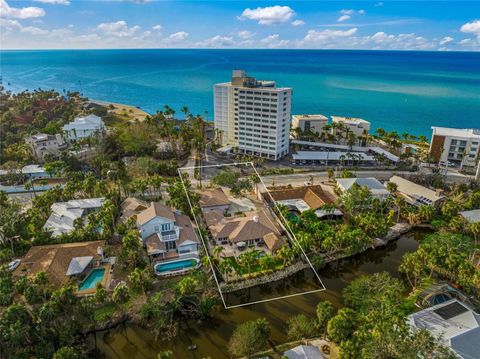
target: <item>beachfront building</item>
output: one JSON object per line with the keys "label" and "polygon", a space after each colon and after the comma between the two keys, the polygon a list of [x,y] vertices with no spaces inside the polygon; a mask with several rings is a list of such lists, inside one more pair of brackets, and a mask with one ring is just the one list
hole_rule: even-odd
{"label": "beachfront building", "polygon": [[92,114],[85,116],[81,117],[77,117],[71,122],[63,126],[63,129],[65,137],[68,141],[76,141],[81,139],[95,136],[102,135],[105,130],[105,125],[100,117]]}
{"label": "beachfront building", "polygon": [[58,202],[51,205],[51,214],[44,226],[45,231],[50,232],[53,237],[58,237],[64,234],[70,233],[74,230],[76,221],[81,219],[85,226],[88,222],[87,216],[91,213],[98,211],[103,204],[105,198],[94,198],[88,199],[71,200],[67,202]]}
{"label": "beachfront building", "polygon": [[222,83],[214,85],[214,118],[215,130],[221,135],[221,142],[223,146],[230,146],[240,153],[277,160],[289,153],[289,137],[291,113],[291,104],[292,88],[277,87],[275,81],[260,81],[248,76],[244,70],[233,70],[231,82]]}
{"label": "beachfront building", "polygon": [[40,133],[26,137],[25,140],[26,144],[30,147],[33,154],[37,161],[42,162],[44,161],[46,156],[50,156],[54,158],[58,158],[62,150],[66,150],[67,145],[63,138],[60,134],[52,135]]}
{"label": "beachfront building", "polygon": [[173,211],[168,207],[158,202],[152,202],[149,207],[137,215],[137,225],[139,229],[143,244],[147,250],[147,254],[153,258],[160,259],[167,259],[176,258],[183,255],[198,253],[199,241],[196,235],[192,224],[188,216]]}
{"label": "beachfront building", "polygon": [[449,163],[464,166],[475,166],[480,157],[480,129],[462,129],[438,127],[432,127],[432,135],[429,152],[434,162]]}
{"label": "beachfront building", "polygon": [[429,205],[433,206],[437,208],[447,199],[440,190],[433,190],[398,176],[392,176],[389,181],[393,183],[397,186],[397,193],[404,197],[407,203],[418,207],[424,205]]}
{"label": "beachfront building", "polygon": [[321,134],[325,126],[328,125],[328,118],[320,114],[301,114],[297,115],[292,115],[292,122],[291,127],[294,137],[296,133],[296,129],[303,131],[301,132],[306,132],[310,131],[314,133]]}
{"label": "beachfront building", "polygon": [[355,185],[363,187],[367,187],[373,198],[376,198],[382,200],[386,200],[390,194],[383,184],[375,178],[372,177],[368,178],[344,178],[336,179],[336,186],[337,190],[341,193],[345,193],[349,191]]}
{"label": "beachfront building", "polygon": [[452,299],[407,316],[409,325],[415,330],[422,329],[429,331],[435,337],[439,338],[442,343],[449,348],[460,358],[468,359],[477,358],[480,351],[480,315],[475,312],[464,303],[456,299]]}
{"label": "beachfront building", "polygon": [[[340,133],[344,132],[337,128],[337,125],[342,125],[349,130],[358,138],[363,137],[369,133],[371,125],[370,122],[360,118],[347,117],[337,116],[331,116],[332,120],[332,134],[336,136]],[[359,140],[359,144],[365,142]]]}

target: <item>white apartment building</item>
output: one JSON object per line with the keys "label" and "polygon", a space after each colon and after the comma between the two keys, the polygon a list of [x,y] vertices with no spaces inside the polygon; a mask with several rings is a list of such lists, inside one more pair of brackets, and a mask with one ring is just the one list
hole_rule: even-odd
{"label": "white apartment building", "polygon": [[322,132],[324,127],[328,124],[328,118],[320,114],[299,114],[292,116],[292,130],[298,128],[304,131],[311,131],[319,134]]}
{"label": "white apartment building", "polygon": [[222,83],[214,85],[214,120],[215,128],[221,135],[222,145],[228,145],[234,147],[238,152],[270,159],[276,160],[288,154],[289,148],[289,135],[291,116],[291,103],[292,89],[276,87],[275,81],[260,81],[248,76],[244,70],[233,70],[231,82]]}
{"label": "white apartment building", "polygon": [[332,124],[336,123],[340,123],[347,127],[348,128],[358,137],[359,137],[369,132],[370,128],[370,122],[359,118],[347,117],[335,116],[331,116],[332,120]]}
{"label": "white apartment building", "polygon": [[71,141],[75,141],[84,138],[100,135],[104,132],[105,126],[101,118],[98,116],[92,114],[82,117],[77,117],[71,122],[63,126],[63,130],[65,134],[65,138]]}
{"label": "white apartment building", "polygon": [[447,162],[468,166],[475,166],[475,165],[480,157],[480,129],[461,129],[438,127],[432,127],[432,139],[430,145],[430,154],[435,162]]}
{"label": "white apartment building", "polygon": [[59,156],[61,151],[67,148],[67,145],[64,140],[60,134],[54,135],[39,133],[26,137],[25,142],[29,145],[31,149],[33,154],[38,161],[42,162],[45,160],[45,156],[50,155],[56,158]]}

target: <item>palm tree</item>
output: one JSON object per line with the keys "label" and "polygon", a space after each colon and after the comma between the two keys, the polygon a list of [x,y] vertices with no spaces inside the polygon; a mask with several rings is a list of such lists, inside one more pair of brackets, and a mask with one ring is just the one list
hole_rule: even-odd
{"label": "palm tree", "polygon": [[283,265],[284,267],[293,260],[294,256],[294,252],[293,251],[290,247],[286,246],[284,246],[277,252],[277,256],[281,259],[283,260]]}
{"label": "palm tree", "polygon": [[183,106],[180,111],[183,113],[184,113],[186,119],[189,116],[190,112],[187,106]]}
{"label": "palm tree", "polygon": [[220,263],[219,267],[220,271],[224,276],[225,281],[228,282],[229,278],[228,277],[231,272],[232,274],[233,269],[231,263],[228,261],[224,260]]}
{"label": "palm tree", "polygon": [[218,260],[220,256],[223,252],[224,251],[224,247],[222,246],[215,246],[213,249],[213,256]]}
{"label": "palm tree", "polygon": [[257,250],[253,249],[251,249],[241,255],[240,260],[241,264],[245,266],[246,266],[247,271],[247,275],[251,273],[252,266],[253,266],[258,263],[258,254]]}

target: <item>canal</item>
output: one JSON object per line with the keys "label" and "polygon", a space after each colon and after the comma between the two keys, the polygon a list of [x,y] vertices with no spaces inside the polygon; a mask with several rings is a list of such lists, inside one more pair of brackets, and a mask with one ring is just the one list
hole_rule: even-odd
{"label": "canal", "polygon": [[[286,322],[291,316],[302,313],[314,316],[317,303],[323,300],[329,300],[337,307],[342,307],[342,290],[353,280],[363,275],[385,271],[396,277],[400,277],[398,267],[404,254],[416,250],[419,242],[428,232],[424,230],[416,229],[391,242],[385,247],[369,250],[362,254],[330,264],[319,273],[327,290],[311,294],[226,310],[222,308],[215,314],[213,319],[201,322],[190,321],[183,322],[175,340],[169,342],[155,339],[154,335],[147,330],[135,325],[121,326],[111,331],[97,333],[97,345],[99,350],[105,354],[107,358],[118,359],[156,359],[158,352],[168,349],[174,351],[174,358],[200,358],[209,357],[215,359],[228,358],[227,342],[237,324],[264,316],[271,324],[272,330],[272,338],[274,343],[281,343],[287,340],[285,328]],[[295,285],[302,281],[309,281],[308,274],[300,273],[284,282],[286,294]],[[243,294],[250,300],[255,300],[255,291]],[[197,349],[193,352],[186,349],[191,345],[196,345]],[[268,286],[260,291],[269,291]],[[279,291],[277,286],[274,291]],[[291,287],[288,282],[292,283]]]}

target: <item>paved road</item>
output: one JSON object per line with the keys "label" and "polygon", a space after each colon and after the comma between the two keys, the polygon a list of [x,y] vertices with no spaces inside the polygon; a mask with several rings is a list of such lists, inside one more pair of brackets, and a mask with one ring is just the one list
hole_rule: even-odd
{"label": "paved road", "polygon": [[[296,186],[303,185],[305,181],[309,181],[312,176],[314,184],[328,179],[326,171],[311,171],[311,172],[280,175],[275,175],[261,176],[266,185],[271,185],[273,180],[276,185],[286,185],[290,184]],[[360,178],[370,177],[374,177],[380,180],[387,180],[395,174],[400,175],[409,175],[414,174],[414,172],[404,171],[395,171],[366,170],[362,171],[350,171]],[[465,182],[469,180],[469,177],[450,170],[447,176],[447,181],[452,182]]]}

